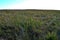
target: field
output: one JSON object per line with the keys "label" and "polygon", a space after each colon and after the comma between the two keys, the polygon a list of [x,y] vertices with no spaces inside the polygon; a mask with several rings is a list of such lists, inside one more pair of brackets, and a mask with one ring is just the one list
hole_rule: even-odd
{"label": "field", "polygon": [[1,39],[6,40],[60,40],[60,11],[58,10],[0,10],[0,40],[3,40]]}

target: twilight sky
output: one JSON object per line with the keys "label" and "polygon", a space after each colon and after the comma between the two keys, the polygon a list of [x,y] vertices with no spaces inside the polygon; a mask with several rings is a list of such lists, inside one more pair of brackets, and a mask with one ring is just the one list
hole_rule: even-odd
{"label": "twilight sky", "polygon": [[51,9],[60,10],[60,0],[0,0],[0,9]]}

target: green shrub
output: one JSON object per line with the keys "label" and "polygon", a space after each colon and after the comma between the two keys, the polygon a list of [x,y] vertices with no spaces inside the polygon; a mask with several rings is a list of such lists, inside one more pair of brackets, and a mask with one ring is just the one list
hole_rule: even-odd
{"label": "green shrub", "polygon": [[56,33],[52,32],[51,34],[49,31],[46,37],[46,40],[57,40],[57,37]]}

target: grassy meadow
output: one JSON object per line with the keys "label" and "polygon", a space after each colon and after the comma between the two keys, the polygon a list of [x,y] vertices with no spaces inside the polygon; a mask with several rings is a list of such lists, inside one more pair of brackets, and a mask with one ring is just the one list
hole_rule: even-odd
{"label": "grassy meadow", "polygon": [[56,10],[0,10],[0,40],[3,40],[1,39],[6,40],[60,40],[60,11]]}

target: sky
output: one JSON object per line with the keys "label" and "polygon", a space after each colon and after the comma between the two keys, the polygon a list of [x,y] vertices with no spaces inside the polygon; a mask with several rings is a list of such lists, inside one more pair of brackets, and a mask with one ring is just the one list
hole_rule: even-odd
{"label": "sky", "polygon": [[0,0],[0,9],[51,9],[56,10],[60,10],[60,0]]}

